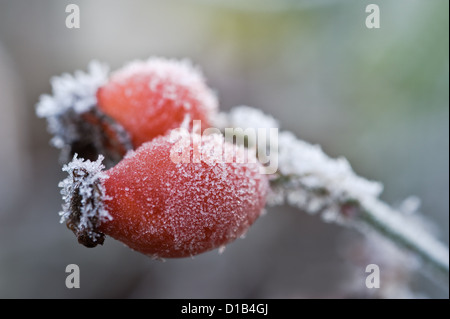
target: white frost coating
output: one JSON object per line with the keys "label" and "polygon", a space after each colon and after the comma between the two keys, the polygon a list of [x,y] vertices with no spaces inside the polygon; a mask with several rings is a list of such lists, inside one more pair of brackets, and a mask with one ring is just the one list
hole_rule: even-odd
{"label": "white frost coating", "polygon": [[177,104],[183,105],[186,110],[190,109],[191,105],[185,102],[185,93],[178,87],[188,87],[191,92],[195,94],[197,100],[200,101],[205,113],[210,115],[215,114],[218,108],[218,103],[217,96],[210,90],[205,88],[206,81],[200,69],[187,59],[178,60],[159,57],[151,57],[144,61],[138,60],[127,63],[124,67],[117,71],[112,73],[111,77],[112,81],[120,82],[122,78],[125,82],[128,78],[138,77],[145,73],[153,74],[152,79],[148,85],[151,90],[158,90],[162,95],[166,99],[177,101]]}
{"label": "white frost coating", "polygon": [[242,105],[234,107],[228,114],[227,125],[230,125],[231,127],[250,128],[279,128],[279,124],[272,116],[265,114],[260,110],[247,106]]}
{"label": "white frost coating", "polygon": [[228,113],[224,112],[218,112],[211,120],[211,122],[212,126],[221,130],[224,130],[225,128],[230,126],[228,118]]}
{"label": "white frost coating", "polygon": [[88,72],[76,71],[74,75],[66,74],[51,79],[52,95],[45,94],[41,96],[36,108],[36,112],[39,117],[48,119],[48,131],[53,135],[52,144],[58,148],[63,148],[66,144],[78,139],[78,135],[77,129],[65,122],[65,117],[72,111],[77,114],[86,112],[93,108],[97,102],[96,93],[99,87],[106,83],[109,69],[108,66],[97,61],[90,61],[88,68]]}
{"label": "white frost coating", "polygon": [[[104,201],[109,199],[105,195],[105,190],[102,181],[110,177],[102,171],[105,167],[102,163],[104,158],[101,154],[95,162],[78,158],[76,153],[71,162],[63,166],[62,170],[68,172],[68,176],[64,180],[60,182],[58,186],[62,188],[61,192],[64,202],[63,209],[59,214],[61,217],[60,223],[66,222],[72,213],[71,206],[72,199],[75,194],[79,194],[81,198],[80,212],[81,210],[80,222],[78,226],[79,229],[89,229],[97,225],[92,224],[92,218],[102,221],[113,219],[104,206]],[[93,188],[94,183],[98,189]]]}
{"label": "white frost coating", "polygon": [[[272,138],[265,140],[271,143],[278,143],[278,170],[280,175],[284,180],[274,184],[268,201],[268,205],[279,205],[286,201],[291,205],[296,206],[312,214],[319,212],[325,213],[323,217],[327,221],[339,221],[340,216],[336,210],[340,209],[340,204],[348,200],[357,200],[369,197],[378,197],[383,188],[380,183],[367,180],[355,174],[346,159],[342,158],[333,159],[327,156],[318,145],[313,145],[298,139],[291,132],[280,132],[277,141]],[[221,115],[219,123],[225,127],[239,127],[244,129],[251,128],[255,129],[262,128],[278,128],[279,124],[274,118],[257,109],[247,106],[239,106],[234,108],[227,114]]]}
{"label": "white frost coating", "polygon": [[79,70],[73,75],[66,73],[58,77],[53,77],[51,80],[53,95],[42,95],[41,100],[37,106],[37,115],[40,117],[48,117],[63,113],[67,108],[72,108],[78,113],[85,112],[96,104],[96,95],[97,89],[107,81],[109,67],[97,61],[90,61],[87,73]]}
{"label": "white frost coating", "polygon": [[401,202],[398,208],[399,211],[403,213],[408,215],[416,213],[419,209],[421,205],[421,199],[416,196],[409,196]]}
{"label": "white frost coating", "polygon": [[282,203],[284,197],[290,205],[299,207],[309,213],[326,212],[325,220],[329,221],[332,215],[338,218],[340,214],[333,214],[332,211],[338,209],[340,204],[350,200],[352,201],[378,197],[382,190],[382,185],[377,182],[369,181],[355,174],[346,159],[342,158],[333,159],[329,157],[321,150],[320,146],[310,144],[298,139],[291,132],[281,132],[279,136],[278,146],[279,150],[278,155],[279,173],[283,176],[289,176],[289,180],[279,187],[275,187],[269,204],[275,205]]}
{"label": "white frost coating", "polygon": [[[325,154],[318,145],[312,145],[296,138],[291,132],[281,132],[278,138],[278,172],[272,176],[271,191],[267,200],[268,205],[279,205],[285,202],[311,214],[320,213],[325,222],[347,223],[353,221],[358,223],[349,223],[363,231],[367,228],[359,226],[366,225],[377,231],[401,246],[405,247],[436,268],[448,275],[449,267],[449,255],[448,248],[427,232],[426,223],[419,219],[408,217],[406,213],[415,212],[421,203],[417,197],[409,197],[400,207],[403,214],[389,207],[378,198],[383,189],[382,184],[368,180],[355,174],[347,160],[343,158],[332,159]],[[251,122],[245,119],[253,113],[257,118],[259,112],[253,111],[247,107],[236,111],[232,111],[223,122],[227,124],[240,125],[257,128],[266,123],[272,124],[270,118],[263,115],[259,120]],[[269,119],[265,122],[264,117]]]}
{"label": "white frost coating", "polygon": [[[215,125],[222,130],[229,128],[239,128],[243,130],[253,129],[255,133],[254,135],[246,135],[248,139],[249,147],[257,145],[262,148],[272,143],[272,148],[276,147],[275,143],[277,142],[277,134],[279,126],[278,122],[273,117],[262,112],[263,111],[247,106],[243,105],[232,108],[228,114],[223,113],[219,113],[214,122]],[[261,135],[260,133],[265,133]]]}

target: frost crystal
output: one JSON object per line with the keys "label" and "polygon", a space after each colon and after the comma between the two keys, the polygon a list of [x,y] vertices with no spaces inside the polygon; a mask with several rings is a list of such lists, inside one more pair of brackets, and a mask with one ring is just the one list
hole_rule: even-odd
{"label": "frost crystal", "polygon": [[108,81],[108,66],[92,60],[88,67],[88,72],[76,71],[74,75],[64,74],[59,77],[53,77],[51,81],[52,89],[52,95],[42,95],[37,105],[36,112],[39,117],[47,119],[49,133],[53,135],[50,143],[57,148],[61,149],[61,162],[67,162],[76,152],[85,158],[96,158],[100,154],[106,155],[106,164],[113,164],[119,161],[125,152],[132,147],[128,134],[123,127],[97,109],[97,90]]}
{"label": "frost crystal", "polygon": [[37,115],[40,117],[49,117],[58,115],[71,108],[78,113],[82,113],[87,111],[97,103],[96,96],[97,89],[107,81],[108,73],[109,68],[104,64],[102,64],[97,61],[91,61],[88,67],[88,73],[77,71],[72,75],[66,73],[59,77],[53,77],[51,83],[53,92],[53,96],[43,95],[37,107]]}
{"label": "frost crystal", "polygon": [[323,152],[319,146],[310,144],[298,139],[291,132],[283,132],[279,134],[278,147],[278,176],[273,179],[272,193],[268,201],[269,205],[280,205],[284,198],[290,205],[295,206],[311,214],[321,213],[324,221],[342,223],[346,217],[345,202],[361,201],[365,198],[377,198],[382,190],[382,184],[370,181],[356,175],[346,159],[342,158],[332,159]]}
{"label": "frost crystal", "polygon": [[205,88],[205,79],[200,69],[193,65],[191,61],[187,59],[177,60],[158,57],[150,57],[145,61],[137,60],[129,62],[120,70],[112,73],[111,77],[113,81],[119,82],[130,78],[143,76],[141,74],[152,74],[152,80],[147,84],[152,91],[158,91],[164,99],[175,101],[175,105],[182,105],[187,111],[192,107],[186,100],[186,92],[179,87],[189,88],[190,92],[194,94],[195,98],[199,101],[204,113],[208,115],[207,118],[211,118],[211,115],[216,113],[218,106],[217,96]]}
{"label": "frost crystal", "polygon": [[401,202],[398,208],[399,211],[405,214],[412,214],[416,213],[419,209],[421,204],[421,199],[416,196],[409,196]]}
{"label": "frost crystal", "polygon": [[215,117],[214,123],[219,129],[224,130],[228,128],[239,128],[243,130],[253,129],[255,133],[254,135],[245,135],[248,139],[248,146],[251,147],[257,145],[259,147],[266,148],[270,143],[273,148],[277,142],[277,134],[279,126],[278,122],[274,118],[269,115],[265,114],[260,110],[247,106],[243,105],[241,106],[237,106],[230,110],[228,114],[224,113],[220,113]]}
{"label": "frost crystal", "polygon": [[79,139],[78,132],[71,126],[67,126],[67,117],[72,113],[81,114],[90,110],[97,104],[96,93],[99,87],[107,81],[109,67],[96,61],[91,61],[88,67],[88,72],[76,71],[74,75],[67,74],[57,77],[53,77],[51,81],[53,95],[42,95],[36,109],[37,117],[46,118],[48,122],[48,131],[53,135],[52,144],[58,148],[62,148],[67,144]]}
{"label": "frost crystal", "polygon": [[104,205],[104,201],[108,199],[105,195],[105,189],[102,181],[109,177],[103,172],[104,166],[102,162],[104,158],[101,154],[95,163],[88,160],[78,159],[76,154],[71,162],[63,166],[62,170],[68,172],[68,177],[59,183],[64,203],[62,207],[63,209],[59,214],[61,217],[61,223],[66,222],[67,226],[76,234],[80,242],[87,246],[91,247],[97,244],[102,244],[104,235],[95,230],[101,222],[112,219]]}
{"label": "frost crystal", "polygon": [[[347,160],[343,158],[332,159],[325,154],[318,145],[312,145],[296,138],[291,132],[280,132],[278,138],[278,171],[271,176],[271,190],[267,202],[271,206],[287,203],[311,214],[320,213],[322,218],[325,222],[334,222],[353,226],[365,233],[368,226],[389,238],[400,245],[412,251],[424,261],[429,263],[438,270],[448,275],[449,264],[448,257],[448,248],[433,237],[427,229],[426,224],[420,217],[412,218],[406,218],[407,214],[417,211],[421,201],[415,197],[410,197],[400,205],[401,214],[378,199],[383,188],[380,183],[368,180],[355,174]],[[270,117],[262,115],[257,111],[246,107],[231,112],[229,116],[222,116],[221,121],[226,124],[253,126],[257,128],[264,124],[273,125],[270,121]],[[245,120],[253,114],[260,119],[256,121]]]}
{"label": "frost crystal", "polygon": [[324,154],[319,146],[310,144],[298,139],[291,132],[281,132],[279,136],[279,149],[278,158],[280,178],[275,183],[273,199],[270,203],[275,204],[280,203],[280,198],[286,197],[288,203],[298,207],[309,213],[325,212],[325,220],[330,220],[333,215],[338,219],[339,214],[333,214],[333,210],[340,209],[339,203],[344,203],[348,201],[361,201],[365,198],[377,198],[382,190],[382,184],[375,182],[369,181],[355,174],[346,159],[342,158],[333,159]]}
{"label": "frost crystal", "polygon": [[[310,144],[296,138],[292,133],[284,131],[279,133],[277,141],[271,138],[265,141],[278,144],[278,172],[273,176],[272,185],[272,192],[269,198],[269,205],[278,205],[286,202],[302,209],[311,214],[321,212],[325,221],[340,221],[343,217],[340,211],[342,203],[349,201],[358,201],[368,197],[378,197],[382,190],[382,184],[370,181],[356,175],[346,159],[342,158],[333,159],[329,157],[321,150],[320,146]],[[245,128],[278,128],[278,124],[275,119],[259,110],[246,106],[239,106],[231,110],[229,114],[220,117],[220,125]]]}
{"label": "frost crystal", "polygon": [[247,106],[237,106],[230,111],[228,115],[227,124],[233,127],[250,128],[278,128],[279,126],[278,122],[272,117],[264,113],[260,110]]}
{"label": "frost crystal", "polygon": [[[278,144],[278,172],[273,177],[270,197],[269,195],[268,205],[278,205],[286,202],[307,212],[313,214],[321,212],[325,221],[333,221],[340,222],[344,217],[341,213],[343,203],[362,200],[368,197],[378,197],[382,190],[382,184],[370,181],[356,175],[346,159],[342,158],[333,159],[329,157],[321,150],[320,146],[310,144],[298,139],[291,133],[286,131],[279,133],[277,141],[271,137],[265,142]],[[246,106],[239,106],[231,110],[229,114],[221,114],[218,123],[223,127],[228,126],[245,128],[278,128],[278,124],[275,119],[259,110]]]}

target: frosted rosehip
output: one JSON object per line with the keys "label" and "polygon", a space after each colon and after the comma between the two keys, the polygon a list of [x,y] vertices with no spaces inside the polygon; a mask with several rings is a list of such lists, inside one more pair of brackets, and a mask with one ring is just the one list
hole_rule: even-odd
{"label": "frosted rosehip", "polygon": [[37,106],[37,115],[47,119],[49,132],[53,135],[52,144],[63,151],[61,159],[65,162],[76,153],[87,159],[97,158],[99,154],[104,155],[109,166],[118,162],[128,150],[135,149],[145,142],[157,136],[164,135],[171,129],[180,127],[184,121],[191,123],[195,120],[201,120],[203,129],[210,126],[212,117],[216,114],[218,106],[216,96],[206,84],[201,73],[187,61],[179,61],[160,58],[151,58],[146,61],[133,62],[109,76],[109,71],[106,66],[97,62],[90,63],[88,73],[78,71],[73,75],[66,74],[52,78],[52,95],[42,95]]}
{"label": "frosted rosehip", "polygon": [[[69,172],[69,177],[61,183],[66,203],[62,215],[67,224],[76,234],[80,242],[90,247],[103,242],[104,233],[123,242],[131,248],[147,255],[160,258],[192,256],[227,244],[244,234],[261,213],[264,207],[268,184],[267,176],[261,173],[261,166],[252,153],[243,148],[224,142],[223,137],[219,135],[201,136],[197,134],[174,134],[155,138],[127,156],[116,166],[102,173],[101,158],[97,162],[83,161],[76,158],[63,169]],[[236,163],[236,157],[242,158],[244,152],[248,153],[245,163]]]}
{"label": "frosted rosehip", "polygon": [[113,73],[108,82],[99,89],[97,94],[98,106],[100,110],[124,127],[130,136],[135,148],[157,136],[163,135],[171,129],[179,128],[188,115],[191,121],[196,120],[201,120],[204,128],[211,125],[211,118],[217,110],[217,100],[215,95],[206,84],[202,75],[188,61],[179,61],[160,58],[151,58],[146,61],[136,61]]}
{"label": "frosted rosehip", "polygon": [[66,163],[76,153],[87,159],[95,159],[100,154],[105,156],[108,164],[116,163],[123,157],[127,150],[132,149],[130,138],[122,126],[98,110],[96,94],[99,88],[107,82],[109,69],[106,65],[94,61],[89,64],[88,72],[77,71],[74,75],[67,74],[57,77],[53,77],[51,81],[52,87],[52,95],[45,94],[41,96],[36,110],[38,117],[46,118],[48,125],[48,130],[53,136],[51,143],[61,151],[61,160]]}

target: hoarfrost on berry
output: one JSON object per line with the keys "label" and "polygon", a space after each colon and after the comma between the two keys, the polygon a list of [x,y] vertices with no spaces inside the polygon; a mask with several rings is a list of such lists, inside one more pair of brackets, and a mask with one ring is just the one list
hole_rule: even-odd
{"label": "hoarfrost on berry", "polygon": [[[101,226],[103,232],[146,254],[164,257],[183,257],[192,255],[225,245],[243,234],[260,214],[264,204],[268,185],[266,176],[259,174],[259,163],[237,163],[233,161],[234,155],[242,151],[244,147],[226,143],[221,135],[202,135],[175,130],[172,134],[156,138],[144,144],[134,152],[133,157],[128,157],[106,172],[111,177],[105,181],[106,192],[115,200],[107,202],[107,208],[113,216],[114,220]],[[171,158],[171,153],[174,149],[188,155],[183,160],[175,162]],[[196,147],[202,156],[197,162],[193,160]],[[129,198],[126,193],[134,195]],[[199,144],[193,145],[197,139]],[[212,147],[215,151],[209,152]]]}
{"label": "hoarfrost on berry", "polygon": [[122,68],[112,73],[109,82],[100,88],[97,94],[99,110],[106,114],[122,126],[129,134],[135,148],[157,137],[165,134],[171,130],[185,126],[189,127],[191,121],[201,121],[203,129],[211,125],[211,120],[217,113],[218,103],[216,95],[207,85],[202,73],[187,60],[175,60],[156,57],[152,57],[144,61],[134,61],[127,64]]}
{"label": "hoarfrost on berry", "polygon": [[[204,90],[205,79],[199,68],[195,67],[191,61],[187,59],[177,60],[158,57],[151,57],[145,61],[136,60],[128,63],[120,70],[112,73],[111,77],[112,81],[118,81],[116,82],[126,81],[131,78],[137,79],[144,74],[152,74],[148,87],[154,91],[158,90],[158,94],[161,94],[164,99],[173,100],[175,104],[183,107],[188,110],[192,107],[186,100],[185,92],[178,87],[185,87],[190,89],[195,95],[197,100],[201,101],[205,112],[209,113],[217,111],[217,99],[215,95]],[[131,88],[129,88],[127,94],[131,96],[133,93]]]}

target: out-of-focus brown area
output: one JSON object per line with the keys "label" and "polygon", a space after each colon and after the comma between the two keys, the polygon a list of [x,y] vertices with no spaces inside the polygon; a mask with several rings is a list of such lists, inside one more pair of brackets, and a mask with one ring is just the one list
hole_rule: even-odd
{"label": "out-of-focus brown area", "polygon": [[[366,1],[254,1],[140,1],[55,1],[0,1],[0,298],[43,298],[107,297],[158,298],[254,298],[355,297],[354,286],[364,297],[364,268],[359,269],[344,250],[362,240],[360,235],[288,207],[271,208],[249,231],[246,238],[229,245],[222,255],[214,251],[189,259],[154,261],[107,237],[104,247],[88,249],[78,244],[72,233],[59,223],[58,212],[62,203],[57,185],[64,175],[58,162],[58,152],[50,146],[45,121],[35,117],[34,107],[41,93],[49,93],[51,76],[86,68],[91,58],[106,61],[114,69],[133,59],[144,59],[153,55],[179,58],[188,57],[201,67],[210,85],[217,90],[222,110],[241,104],[255,106],[279,119],[281,127],[310,142],[321,144],[328,155],[347,157],[357,173],[385,184],[383,199],[393,204],[410,195],[420,196],[424,214],[436,223],[436,235],[448,244],[449,188],[448,1],[377,1],[381,11],[381,29],[369,30],[364,26]],[[448,298],[448,291],[419,276],[413,280],[412,289],[431,297]],[[65,6],[70,3],[78,3],[81,13],[81,29],[67,29]],[[67,289],[65,267],[72,263],[80,265],[81,289]]]}

